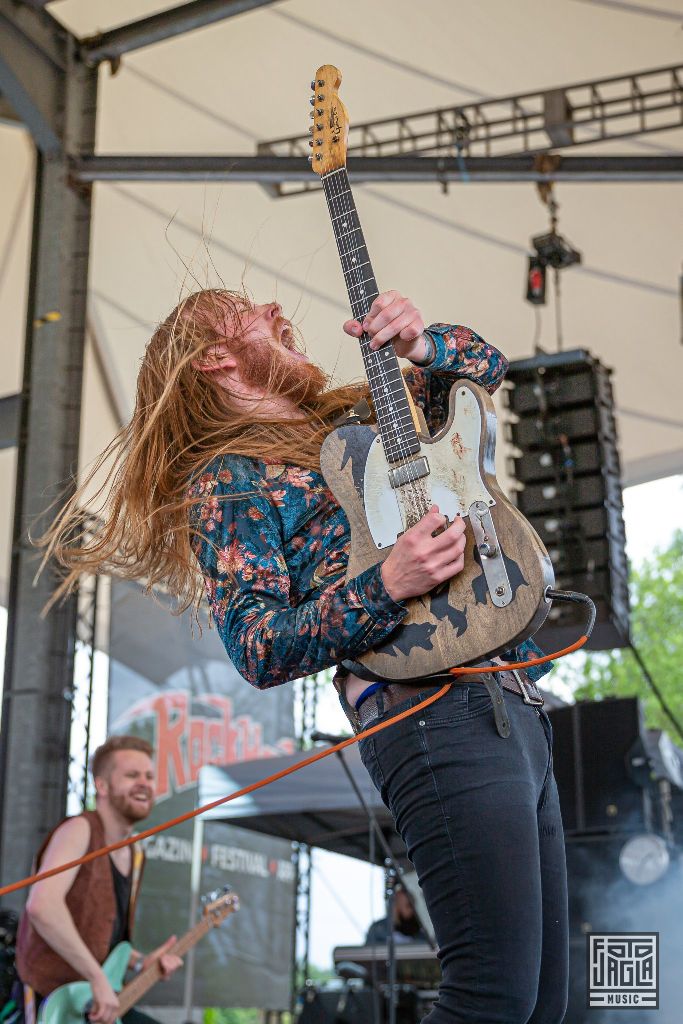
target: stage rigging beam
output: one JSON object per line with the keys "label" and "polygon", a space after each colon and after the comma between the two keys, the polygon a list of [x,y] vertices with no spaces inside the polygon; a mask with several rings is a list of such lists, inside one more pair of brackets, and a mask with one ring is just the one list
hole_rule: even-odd
{"label": "stage rigging beam", "polygon": [[[347,141],[349,168],[357,158],[408,157],[458,158],[464,180],[478,158],[493,160],[508,157],[537,156],[564,149],[610,141],[681,127],[683,123],[683,64],[678,64],[538,91],[423,111],[351,125]],[[257,153],[263,156],[304,157],[309,154],[310,138],[308,134],[275,139],[258,143]],[[613,178],[602,176],[582,180],[652,180],[644,177]],[[275,189],[276,195],[291,195],[303,189]],[[530,180],[498,177],[494,180]]]}
{"label": "stage rigging beam", "polygon": [[13,107],[4,95],[0,94],[0,123],[10,125],[15,127],[21,125],[22,121],[16,113]]}
{"label": "stage rigging beam", "polygon": [[124,54],[258,8],[269,5],[277,0],[193,0],[193,1],[102,33],[92,38],[83,40],[80,45],[80,56],[87,63],[94,65],[104,61],[116,60]]}
{"label": "stage rigging beam", "polygon": [[11,448],[16,446],[18,437],[20,402],[21,396],[18,394],[10,394],[0,398],[0,450]]}
{"label": "stage rigging beam", "polygon": [[[527,155],[470,158],[464,163],[457,158],[409,156],[374,157],[350,157],[347,163],[350,179],[355,182],[506,182],[555,181],[596,182],[683,181],[683,155],[560,156],[552,170],[541,171],[537,168],[534,155]],[[73,159],[71,166],[72,179],[80,182],[111,181],[218,181],[230,183],[253,182],[270,186],[301,182],[315,189],[318,183],[305,157],[268,155],[246,156],[123,155],[119,156],[98,155]]]}
{"label": "stage rigging beam", "polygon": [[68,33],[47,14],[18,6],[10,0],[0,0],[0,91],[14,113],[31,133],[39,149],[46,154],[59,152],[62,127],[62,107],[64,91]]}
{"label": "stage rigging beam", "polygon": [[[76,55],[76,42],[48,13],[0,0],[2,89],[22,117],[36,144],[36,175],[16,477],[0,755],[0,879],[8,883],[27,875],[38,847],[66,809],[77,600],[74,596],[42,618],[41,611],[57,584],[54,573],[46,570],[33,585],[38,562],[28,534],[38,535],[52,517],[45,510],[57,497],[63,501],[72,491],[78,461],[91,205],[91,187],[71,183],[66,152],[94,152],[98,70],[84,66]],[[26,893],[16,893],[2,903],[20,909]]]}
{"label": "stage rigging beam", "polygon": [[[348,156],[435,155],[451,156],[459,151],[464,157],[513,155],[536,153],[624,138],[681,127],[683,123],[683,63],[613,77],[455,106],[444,107],[350,125],[347,146]],[[301,134],[258,143],[257,152],[283,156],[308,155],[311,135]]]}

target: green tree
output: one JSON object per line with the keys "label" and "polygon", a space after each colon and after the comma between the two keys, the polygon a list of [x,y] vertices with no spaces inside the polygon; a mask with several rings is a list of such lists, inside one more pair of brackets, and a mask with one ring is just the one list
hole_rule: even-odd
{"label": "green tree", "polygon": [[204,1024],[259,1024],[261,1017],[261,1011],[256,1008],[207,1008],[204,1012]]}
{"label": "green tree", "polygon": [[[654,549],[652,555],[632,572],[630,584],[632,621],[632,640],[651,676],[678,722],[683,726],[683,530],[677,530],[669,546],[665,550]],[[631,696],[639,696],[643,702],[647,727],[666,729],[675,742],[681,743],[681,739],[643,675],[631,651],[626,648],[587,656],[582,670],[566,668],[562,675],[565,682],[572,686],[576,700]]]}

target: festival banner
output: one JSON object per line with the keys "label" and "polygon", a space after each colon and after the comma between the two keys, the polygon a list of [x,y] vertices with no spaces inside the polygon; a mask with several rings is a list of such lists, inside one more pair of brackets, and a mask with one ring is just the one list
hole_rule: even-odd
{"label": "festival banner", "polygon": [[[109,705],[109,732],[146,737],[155,747],[157,794],[156,808],[140,829],[177,816],[195,807],[199,770],[208,764],[224,766],[264,758],[263,775],[268,775],[267,758],[294,752],[293,687],[284,685],[261,692],[248,685],[230,662],[215,629],[193,623],[190,611],[177,618],[133,584],[113,579],[111,602]],[[204,826],[200,891],[204,894],[229,883],[240,898],[240,910],[202,940],[194,952],[194,1006],[287,1008],[289,1004],[295,882],[290,843],[212,821]],[[194,823],[189,822],[151,838],[146,845],[147,860],[133,939],[136,947],[147,953],[173,934],[179,937],[190,928],[190,873]],[[178,971],[168,983],[157,985],[144,1000],[148,1006],[183,1006],[185,971]]]}

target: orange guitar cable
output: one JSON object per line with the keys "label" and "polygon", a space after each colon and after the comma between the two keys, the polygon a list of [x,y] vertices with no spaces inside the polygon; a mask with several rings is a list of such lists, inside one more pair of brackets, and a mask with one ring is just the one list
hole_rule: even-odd
{"label": "orange guitar cable", "polygon": [[[243,788],[195,809],[129,837],[90,852],[71,861],[32,875],[0,888],[0,897],[84,864],[122,848],[160,833],[224,804],[261,789],[387,728],[395,723],[413,715],[441,699],[450,689],[453,683],[448,683],[416,705],[341,742],[317,752],[297,763]],[[595,609],[589,598],[569,592],[548,591],[548,596],[562,600],[571,600],[577,603],[590,603],[592,610],[592,621],[584,634],[573,644],[555,653],[521,662],[489,667],[456,667],[448,671],[455,676],[490,673],[530,667],[563,657],[583,646],[589,638],[595,618]]]}

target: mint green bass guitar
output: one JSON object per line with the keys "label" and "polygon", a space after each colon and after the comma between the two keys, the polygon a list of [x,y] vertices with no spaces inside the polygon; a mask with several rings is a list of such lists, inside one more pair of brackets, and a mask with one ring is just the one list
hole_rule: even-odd
{"label": "mint green bass guitar", "polygon": [[[138,1002],[153,985],[161,978],[163,973],[157,960],[152,963],[124,987],[123,982],[133,947],[127,942],[122,942],[114,948],[102,966],[110,985],[119,995],[119,1013],[121,1017]],[[51,993],[43,1002],[38,1013],[37,1024],[82,1024],[86,1018],[92,1001],[92,991],[88,982],[80,981],[62,986]],[[219,926],[225,918],[239,909],[239,898],[226,887],[205,897],[202,919],[169,949],[168,953],[182,956],[200,940],[211,928]]]}

